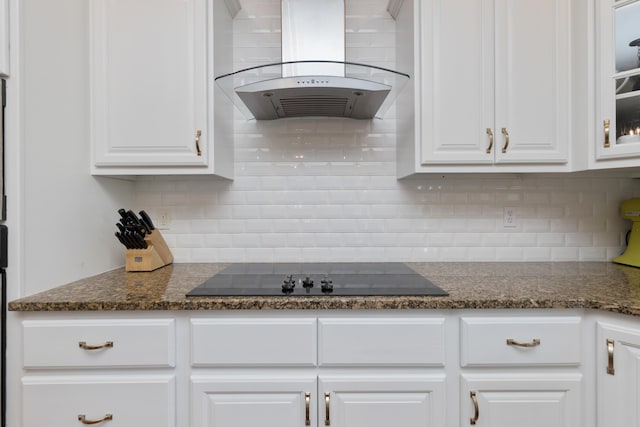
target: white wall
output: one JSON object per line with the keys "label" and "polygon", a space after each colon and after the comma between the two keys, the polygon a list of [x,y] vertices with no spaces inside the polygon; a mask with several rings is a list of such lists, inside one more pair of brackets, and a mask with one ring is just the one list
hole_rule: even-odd
{"label": "white wall", "polygon": [[[12,76],[9,82],[13,90],[20,91],[21,106],[8,106],[15,114],[15,108],[21,108],[15,121],[7,125],[19,127],[20,133],[17,140],[9,140],[6,144],[20,144],[21,175],[7,178],[19,181],[22,201],[21,209],[22,225],[10,232],[21,232],[23,236],[22,259],[24,277],[21,283],[21,294],[28,294],[124,265],[123,251],[113,235],[118,217],[117,208],[131,206],[133,183],[110,179],[97,179],[89,175],[88,102],[88,51],[87,22],[88,2],[84,0],[23,0],[10,5],[21,13],[21,38],[12,44]],[[8,194],[9,200],[16,200],[15,195]]]}

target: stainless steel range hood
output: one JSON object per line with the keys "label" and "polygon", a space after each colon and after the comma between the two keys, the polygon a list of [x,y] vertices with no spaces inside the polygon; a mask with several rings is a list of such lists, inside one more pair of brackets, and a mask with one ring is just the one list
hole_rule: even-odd
{"label": "stainless steel range hood", "polygon": [[345,61],[345,0],[282,0],[282,62],[253,67],[216,77],[215,81],[248,119],[269,120],[293,117],[344,117],[358,119],[370,119],[384,114],[408,79],[408,75],[381,67]]}

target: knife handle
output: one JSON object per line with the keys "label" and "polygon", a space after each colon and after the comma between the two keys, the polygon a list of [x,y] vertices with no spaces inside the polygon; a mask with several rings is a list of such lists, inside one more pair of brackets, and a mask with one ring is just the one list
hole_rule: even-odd
{"label": "knife handle", "polygon": [[140,221],[136,214],[132,210],[128,210],[126,213],[129,219],[129,222],[136,226],[139,226],[140,222]]}
{"label": "knife handle", "polygon": [[148,226],[149,230],[149,232],[153,231],[155,228],[155,227],[151,219],[147,213],[143,210],[142,209],[139,213],[140,217],[141,217],[143,222]]}
{"label": "knife handle", "polygon": [[128,249],[129,249],[129,245],[126,242],[123,237],[119,232],[115,232],[115,235],[116,237],[120,242],[122,244]]}

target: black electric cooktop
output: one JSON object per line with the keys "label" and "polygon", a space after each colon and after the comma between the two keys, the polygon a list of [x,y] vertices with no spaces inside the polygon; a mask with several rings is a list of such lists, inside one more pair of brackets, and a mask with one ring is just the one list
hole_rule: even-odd
{"label": "black electric cooktop", "polygon": [[330,296],[446,296],[446,292],[419,274],[403,263],[240,263],[229,266],[186,294],[188,297],[205,296]]}

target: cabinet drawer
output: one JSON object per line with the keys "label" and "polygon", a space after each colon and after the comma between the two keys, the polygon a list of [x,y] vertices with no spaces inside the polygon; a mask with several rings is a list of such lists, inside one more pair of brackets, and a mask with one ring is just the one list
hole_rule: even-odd
{"label": "cabinet drawer", "polygon": [[171,319],[126,319],[108,320],[87,320],[23,321],[24,368],[108,367],[173,367],[175,363],[175,321]]}
{"label": "cabinet drawer", "polygon": [[65,427],[84,424],[78,418],[84,416],[85,422],[96,421],[111,415],[111,420],[96,424],[112,427],[146,426],[163,427],[175,427],[175,382],[172,376],[134,377],[95,376],[97,377],[23,377],[23,426]]}
{"label": "cabinet drawer", "polygon": [[213,366],[217,365],[234,366],[248,365],[267,366],[285,365],[290,366],[316,366],[316,320],[312,318],[292,319],[282,319],[252,318],[250,319],[192,319],[191,324],[191,362],[193,366]]}
{"label": "cabinet drawer", "polygon": [[319,319],[319,362],[321,366],[340,366],[363,365],[375,366],[420,365],[443,366],[445,358],[444,349],[444,318],[386,319],[372,318],[348,319]]}
{"label": "cabinet drawer", "polygon": [[546,365],[580,365],[581,342],[580,317],[508,317],[484,318],[466,317],[461,319],[461,366],[488,366],[503,365],[507,366]]}

